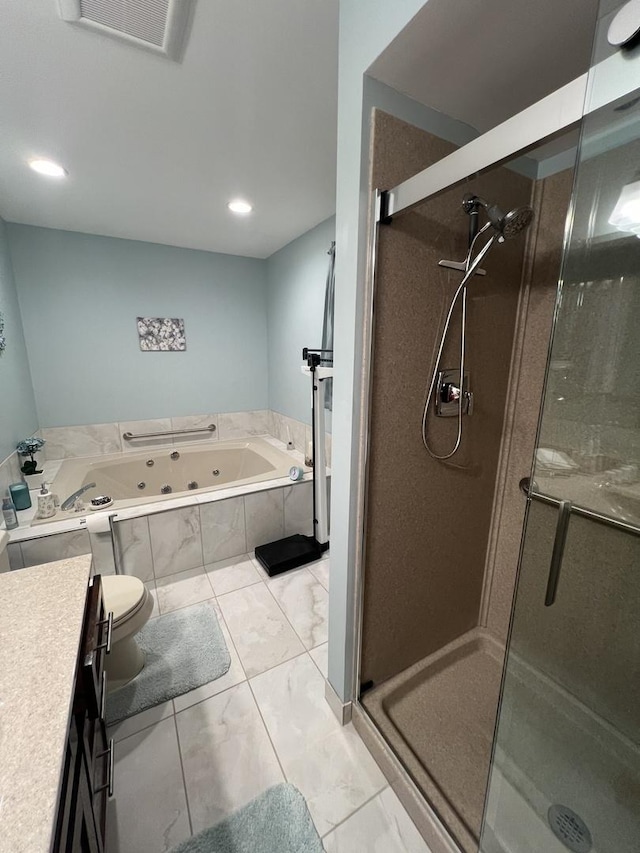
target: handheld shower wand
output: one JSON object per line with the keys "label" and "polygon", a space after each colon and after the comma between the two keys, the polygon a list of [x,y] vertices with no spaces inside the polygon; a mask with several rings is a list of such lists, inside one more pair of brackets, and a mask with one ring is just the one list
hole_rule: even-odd
{"label": "handheld shower wand", "polygon": [[[422,433],[423,443],[427,451],[433,458],[443,461],[452,457],[458,451],[462,437],[462,417],[464,405],[464,376],[466,337],[465,333],[466,323],[466,285],[484,258],[498,238],[497,234],[492,235],[471,263],[471,257],[475,242],[491,225],[490,221],[484,225],[472,240],[466,260],[466,271],[461,282],[455,292],[449,307],[435,361],[434,368],[423,412],[422,423]],[[437,454],[429,447],[427,436],[427,420],[438,376],[440,361],[455,306],[462,292],[462,323],[460,357],[460,391],[457,402],[457,436],[452,450],[444,455]]]}
{"label": "handheld shower wand", "polygon": [[[476,272],[481,262],[496,242],[500,243],[521,233],[533,220],[533,210],[528,207],[516,208],[505,214],[494,204],[490,204],[477,196],[468,193],[463,200],[463,207],[470,217],[470,235],[469,248],[464,264],[464,276],[454,294],[447,313],[422,416],[422,439],[427,452],[435,459],[442,461],[449,459],[458,451],[462,438],[462,419],[465,403],[469,398],[464,388],[466,345],[466,307],[467,283]],[[452,397],[452,402],[457,402],[457,436],[452,450],[445,454],[437,454],[429,446],[427,435],[428,416],[438,378],[440,362],[455,307],[459,296],[462,294],[460,352],[459,365],[460,387],[456,389],[457,397]],[[477,239],[491,227],[495,232],[471,261]],[[478,218],[480,209],[484,209],[489,221],[478,231]],[[450,262],[446,262],[446,266],[454,266]]]}

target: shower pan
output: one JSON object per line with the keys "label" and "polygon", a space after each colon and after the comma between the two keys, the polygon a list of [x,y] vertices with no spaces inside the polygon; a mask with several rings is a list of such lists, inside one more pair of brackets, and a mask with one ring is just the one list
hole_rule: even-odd
{"label": "shower pan", "polygon": [[640,834],[640,581],[640,345],[636,331],[640,318],[640,222],[621,233],[609,222],[621,196],[628,197],[640,156],[640,89],[586,112],[573,167],[540,169],[541,178],[530,179],[514,160],[444,185],[437,170],[433,193],[417,197],[409,183],[417,164],[443,163],[456,147],[382,112],[374,113],[371,186],[396,186],[395,202],[382,197],[376,232],[374,297],[357,693],[353,718],[435,853],[457,849],[469,853],[637,853]]}

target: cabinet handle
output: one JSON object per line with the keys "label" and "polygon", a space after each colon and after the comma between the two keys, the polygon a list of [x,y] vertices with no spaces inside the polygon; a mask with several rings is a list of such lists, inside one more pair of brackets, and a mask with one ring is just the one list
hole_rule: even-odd
{"label": "cabinet handle", "polygon": [[109,741],[108,749],[102,752],[98,753],[97,758],[100,758],[109,753],[108,774],[107,781],[103,784],[94,790],[94,795],[106,790],[108,791],[108,796],[109,798],[113,797],[114,789],[114,762],[115,758],[114,741],[112,737]]}
{"label": "cabinet handle", "polygon": [[113,612],[111,611],[108,615],[107,619],[100,622],[97,624],[103,625],[106,621],[107,627],[107,636],[106,641],[98,645],[97,648],[100,649],[104,648],[106,653],[110,655],[112,642],[113,620]]}
{"label": "cabinet handle", "polygon": [[104,723],[106,720],[105,713],[106,715],[106,708],[107,686],[107,675],[106,671],[103,671],[102,678],[102,689],[100,709],[100,717]]}

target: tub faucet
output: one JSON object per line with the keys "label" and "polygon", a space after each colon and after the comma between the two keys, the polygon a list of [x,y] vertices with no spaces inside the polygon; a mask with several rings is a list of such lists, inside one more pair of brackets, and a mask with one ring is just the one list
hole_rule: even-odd
{"label": "tub faucet", "polygon": [[61,506],[61,510],[65,511],[71,509],[75,503],[76,500],[85,492],[92,488],[96,488],[96,483],[94,482],[83,486],[79,489],[74,492],[62,502]]}

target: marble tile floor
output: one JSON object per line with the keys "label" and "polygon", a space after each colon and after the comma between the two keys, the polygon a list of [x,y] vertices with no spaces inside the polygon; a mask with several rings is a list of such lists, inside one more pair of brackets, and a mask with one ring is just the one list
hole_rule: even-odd
{"label": "marble tile floor", "polygon": [[329,558],[271,580],[249,554],[146,582],[156,601],[154,616],[205,602],[215,609],[232,658],[229,671],[220,679],[112,727],[108,734],[116,740],[115,795],[108,805],[107,848],[111,853],[161,853],[236,810],[267,788],[285,780],[297,786],[304,795],[327,853],[429,853],[425,844],[352,726],[340,727],[324,698],[327,657],[326,627],[329,574]]}

